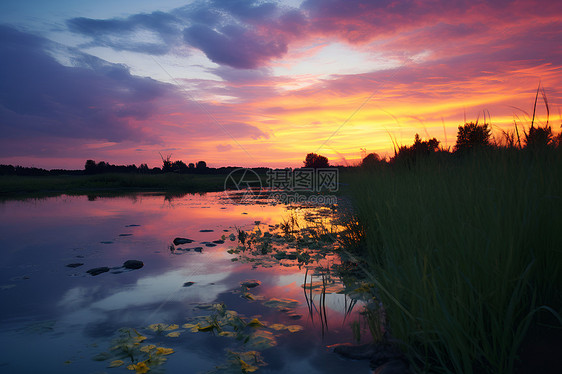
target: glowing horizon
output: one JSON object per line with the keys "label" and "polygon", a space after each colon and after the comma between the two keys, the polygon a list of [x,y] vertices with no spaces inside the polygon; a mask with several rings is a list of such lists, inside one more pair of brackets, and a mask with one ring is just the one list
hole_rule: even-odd
{"label": "glowing horizon", "polygon": [[[454,146],[458,125],[486,118],[496,136],[517,126],[528,126],[539,81],[547,95],[553,132],[560,133],[562,88],[562,6],[557,2],[508,1],[502,5],[481,0],[467,4],[386,1],[382,2],[331,0],[233,2],[222,0],[170,1],[159,2],[125,1],[115,5],[108,1],[75,3],[61,0],[30,7],[31,2],[6,1],[0,7],[0,127],[0,164],[56,168],[82,169],[87,158],[111,163],[161,166],[160,153],[188,163],[205,160],[209,166],[300,167],[307,152],[323,154],[335,165],[356,164],[364,152],[392,155],[394,141],[404,145],[412,144],[416,132],[423,138],[436,137],[445,148]],[[539,123],[547,122],[545,105],[538,104]]]}

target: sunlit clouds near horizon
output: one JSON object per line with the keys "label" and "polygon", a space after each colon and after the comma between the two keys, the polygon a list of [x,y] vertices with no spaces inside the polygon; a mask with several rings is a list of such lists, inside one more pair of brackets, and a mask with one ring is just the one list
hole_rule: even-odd
{"label": "sunlit clouds near horizon", "polygon": [[[545,89],[550,109],[549,123],[557,134],[562,128],[562,4],[558,1],[388,1],[310,0],[300,1],[206,0],[184,1],[74,1],[4,0],[0,6],[0,163],[48,168],[82,168],[86,159],[122,164],[161,166],[160,154],[187,162],[206,161],[209,166],[239,166],[298,167],[308,152],[322,153],[333,164],[352,165],[367,151],[392,156],[393,144],[411,144],[417,132],[422,138],[436,137],[445,148],[454,146],[457,127],[467,121],[488,121],[496,136],[517,126],[529,126],[538,83]],[[545,105],[538,105],[538,121],[547,123]]]}

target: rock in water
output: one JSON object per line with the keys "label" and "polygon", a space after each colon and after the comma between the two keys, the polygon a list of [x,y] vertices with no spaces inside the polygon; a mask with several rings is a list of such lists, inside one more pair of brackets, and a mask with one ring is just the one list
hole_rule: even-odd
{"label": "rock in water", "polygon": [[87,271],[87,273],[91,274],[92,276],[96,276],[103,273],[108,272],[110,271],[109,267],[97,267],[99,268],[94,268]]}
{"label": "rock in water", "polygon": [[175,245],[188,244],[193,242],[194,241],[190,239],[178,237],[173,240],[173,244]]}
{"label": "rock in water", "polygon": [[129,269],[139,269],[143,267],[144,265],[144,263],[142,261],[138,260],[126,260],[128,261],[124,262],[123,267]]}
{"label": "rock in water", "polygon": [[241,286],[249,288],[254,288],[260,285],[262,283],[258,280],[245,280],[247,281],[240,282]]}
{"label": "rock in water", "polygon": [[69,263],[71,264],[67,264],[66,267],[75,268],[83,265],[83,263]]}

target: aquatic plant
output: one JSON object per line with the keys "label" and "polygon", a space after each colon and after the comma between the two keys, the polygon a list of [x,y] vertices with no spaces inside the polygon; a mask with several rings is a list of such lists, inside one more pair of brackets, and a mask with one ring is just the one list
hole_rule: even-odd
{"label": "aquatic plant", "polygon": [[[136,329],[128,328],[123,328],[119,330],[119,336],[114,340],[110,349],[111,353],[103,353],[97,356],[102,360],[112,360],[107,367],[117,367],[125,365],[129,363],[126,368],[137,373],[145,373],[164,364],[168,358],[164,357],[174,353],[174,349],[163,347],[158,347],[152,344],[142,344],[149,338],[139,333]],[[153,331],[160,331],[159,326],[151,325]],[[166,327],[162,330],[166,331]]]}

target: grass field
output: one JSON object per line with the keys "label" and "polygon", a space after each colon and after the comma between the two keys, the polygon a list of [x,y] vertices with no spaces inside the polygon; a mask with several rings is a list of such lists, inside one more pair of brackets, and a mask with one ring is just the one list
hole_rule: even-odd
{"label": "grass field", "polygon": [[94,192],[124,192],[147,191],[172,192],[206,192],[223,190],[226,175],[218,174],[178,174],[174,173],[158,174],[131,174],[124,174],[72,175],[66,176],[0,176],[0,198],[35,197],[55,196],[62,193],[69,194],[86,194]]}
{"label": "grass field", "polygon": [[429,157],[409,166],[384,167],[374,170],[363,169],[345,177],[360,225],[365,231],[365,244],[359,254],[366,262],[365,269],[371,282],[375,284],[383,304],[392,336],[400,341],[420,371],[456,373],[513,373],[520,364],[518,360],[521,344],[533,329],[544,328],[560,336],[562,307],[562,234],[562,156],[558,151],[529,152],[512,149],[489,149],[462,158],[445,160]]}

